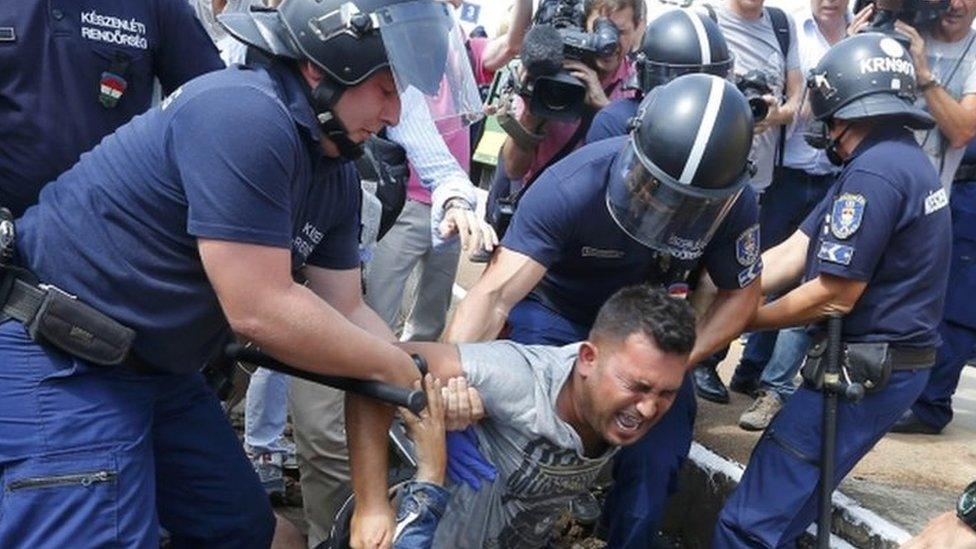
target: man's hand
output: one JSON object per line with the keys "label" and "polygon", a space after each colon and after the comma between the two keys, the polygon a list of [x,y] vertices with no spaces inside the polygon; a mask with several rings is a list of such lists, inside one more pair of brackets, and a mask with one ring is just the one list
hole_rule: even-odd
{"label": "man's hand", "polygon": [[900,20],[895,21],[895,29],[910,39],[910,46],[909,50],[913,59],[916,75],[916,82],[920,85],[927,83],[932,79],[931,71],[928,65],[928,61],[926,55],[925,42],[916,29]]}
{"label": "man's hand", "polygon": [[357,505],[352,518],[350,528],[350,547],[354,549],[387,549],[392,547],[395,531],[395,517],[392,509],[387,502],[367,509]]}
{"label": "man's hand", "polygon": [[449,380],[447,386],[443,388],[443,398],[446,405],[446,427],[448,431],[459,431],[467,428],[485,417],[485,412],[483,402],[477,390],[472,387],[468,387],[465,377],[456,377]]}
{"label": "man's hand", "polygon": [[767,116],[754,124],[754,134],[757,135],[761,134],[772,127],[780,125],[779,120],[781,107],[779,99],[773,95],[766,95],[762,96],[768,107]]}
{"label": "man's hand", "polygon": [[[466,207],[452,206],[452,201],[448,201],[444,217],[438,227],[441,237],[445,239],[453,234],[457,233],[460,239],[463,250],[474,252],[483,249],[490,253],[498,243],[498,238],[493,228],[485,221],[477,216],[475,212]],[[455,202],[459,199],[451,199]]]}
{"label": "man's hand", "polygon": [[[408,434],[415,444],[418,466],[415,479],[443,486],[446,468],[445,414],[441,380],[434,378],[432,374],[427,374],[422,382],[427,398],[427,406],[418,416],[405,408],[400,407],[400,414],[406,426]],[[422,388],[419,380],[414,384],[415,390]]]}
{"label": "man's hand", "polygon": [[933,519],[918,536],[914,537],[903,545],[901,549],[976,549],[976,531],[961,521],[954,512],[947,512]]}
{"label": "man's hand", "polygon": [[874,14],[874,6],[872,2],[855,15],[847,29],[847,36],[853,36],[861,32],[863,28],[869,24]]}
{"label": "man's hand", "polygon": [[577,60],[566,60],[563,67],[572,75],[584,83],[587,89],[585,99],[585,103],[595,110],[601,109],[608,105],[610,101],[606,95],[600,82],[599,77],[594,69],[582,62]]}

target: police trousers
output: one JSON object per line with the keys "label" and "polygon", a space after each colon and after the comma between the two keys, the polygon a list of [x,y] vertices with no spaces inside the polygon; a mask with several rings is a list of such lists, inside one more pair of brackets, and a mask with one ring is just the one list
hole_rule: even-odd
{"label": "police trousers", "polygon": [[[802,386],[793,394],[765,432],[755,448],[740,482],[723,507],[714,535],[712,548],[792,547],[795,541],[815,519],[817,512],[823,402],[823,394]],[[843,401],[838,402],[834,488],[869,450],[877,443],[921,393],[929,377],[928,369],[892,371],[887,388],[867,395],[857,404]]]}
{"label": "police trousers", "polygon": [[[635,444],[621,449],[614,459],[613,468],[614,485],[607,497],[601,521],[606,532],[608,546],[616,548],[644,548],[649,546],[660,525],[668,498],[677,488],[678,473],[690,449],[696,412],[694,388],[690,375],[686,376],[670,410]],[[526,299],[513,308],[509,316],[510,339],[525,344],[562,345],[586,339],[589,328],[568,320],[533,300]]]}
{"label": "police trousers", "polygon": [[268,547],[274,532],[275,519],[266,496],[216,398],[199,374],[138,374],[126,369],[96,366],[31,341],[23,325],[13,320],[0,324],[0,547],[158,547],[160,525],[171,533],[171,547]]}

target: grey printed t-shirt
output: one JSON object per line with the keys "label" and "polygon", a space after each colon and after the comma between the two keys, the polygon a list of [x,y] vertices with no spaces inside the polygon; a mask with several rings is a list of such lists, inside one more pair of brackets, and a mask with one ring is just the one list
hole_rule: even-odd
{"label": "grey printed t-shirt", "polygon": [[[963,39],[952,43],[940,42],[927,32],[921,33],[925,43],[928,63],[933,75],[953,98],[958,101],[966,94],[976,93],[976,31],[971,29]],[[951,148],[948,141],[937,128],[926,131],[916,131],[916,138],[932,162],[939,174],[943,188],[949,191],[954,175],[960,164],[966,147]],[[923,92],[919,93],[916,103],[921,108],[927,108]]]}
{"label": "grey printed t-shirt", "polygon": [[[789,70],[798,70],[800,66],[797,43],[797,30],[793,17],[787,13],[790,31],[790,39],[787,56],[785,62],[768,13],[764,8],[761,19],[749,20],[740,17],[724,3],[714,7],[719,26],[734,57],[734,71],[738,76],[756,69],[766,72],[771,78],[773,94],[785,98],[785,72]],[[752,180],[753,189],[758,192],[769,186],[772,181],[775,156],[780,132],[778,127],[774,127],[754,137],[753,144],[749,157],[755,164],[757,171]]]}
{"label": "grey printed t-shirt", "polygon": [[531,548],[545,546],[553,524],[561,511],[568,507],[570,501],[594,482],[600,470],[616,451],[613,447],[597,458],[584,458],[582,443],[574,428],[556,416],[555,404],[559,391],[567,380],[577,356],[579,344],[557,347],[519,345],[509,340],[459,345],[462,366],[470,385],[478,389],[484,401],[487,417],[475,427],[482,452],[498,471],[498,477],[491,485],[485,484],[476,492],[465,484],[449,485],[451,498],[435,535],[434,548]]}

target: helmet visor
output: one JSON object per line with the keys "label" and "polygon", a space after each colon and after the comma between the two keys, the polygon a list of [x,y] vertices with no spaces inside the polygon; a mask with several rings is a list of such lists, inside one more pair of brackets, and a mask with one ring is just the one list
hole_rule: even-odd
{"label": "helmet visor", "polygon": [[474,78],[461,29],[452,16],[448,3],[417,0],[390,5],[377,11],[381,34],[391,70],[401,94],[413,89],[421,93],[432,118],[443,135],[462,129],[483,117],[481,98]]}
{"label": "helmet visor", "polygon": [[612,165],[606,198],[608,209],[618,226],[630,236],[645,246],[685,260],[698,258],[731,208],[749,177],[745,175],[736,185],[723,189],[705,189],[682,184],[663,176],[655,176],[640,158],[631,140]]}

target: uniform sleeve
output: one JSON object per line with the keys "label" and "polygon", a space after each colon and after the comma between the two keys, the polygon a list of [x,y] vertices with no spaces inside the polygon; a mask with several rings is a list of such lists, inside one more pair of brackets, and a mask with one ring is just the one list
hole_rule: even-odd
{"label": "uniform sleeve", "polygon": [[558,261],[566,244],[572,240],[577,222],[573,215],[574,209],[570,203],[571,197],[560,189],[560,176],[555,169],[550,169],[542,173],[520,200],[514,216],[501,244],[506,248],[526,255],[548,268]]}
{"label": "uniform sleeve", "polygon": [[346,270],[360,267],[359,243],[361,224],[362,192],[358,177],[351,163],[346,163],[339,172],[340,181],[330,181],[326,183],[339,191],[328,194],[327,199],[333,204],[329,210],[330,218],[325,226],[330,228],[306,260],[309,265],[336,270]]}
{"label": "uniform sleeve", "polygon": [[859,281],[870,281],[904,208],[905,197],[885,179],[875,174],[862,171],[856,171],[847,176],[839,193],[830,197],[829,213],[830,217],[829,230],[821,233],[813,261],[818,262],[817,271]]}
{"label": "uniform sleeve", "polygon": [[184,101],[174,100],[166,107],[174,110],[166,138],[166,149],[170,164],[178,171],[188,206],[187,231],[194,236],[289,248],[292,230],[290,190],[297,171],[300,147],[299,139],[290,117],[282,105],[256,88],[238,87],[231,90],[224,88],[211,89]]}
{"label": "uniform sleeve", "polygon": [[519,351],[514,343],[507,341],[496,341],[484,343],[462,344],[458,346],[462,369],[469,385],[479,391],[485,406],[486,413],[489,417],[510,418],[523,415],[536,408],[529,401],[534,398],[535,385],[533,369],[526,355]]}
{"label": "uniform sleeve", "polygon": [[706,249],[705,267],[718,288],[729,290],[743,288],[755,280],[760,274],[762,269],[760,233],[758,218],[758,205],[754,192],[748,186],[737,200],[731,211],[717,231],[715,236]]}
{"label": "uniform sleeve", "polygon": [[786,14],[789,30],[790,28],[790,39],[786,59],[786,70],[800,70],[800,61],[798,41],[798,31],[795,19],[793,15],[789,13]]}
{"label": "uniform sleeve", "polygon": [[184,83],[198,76],[224,67],[218,51],[194,13],[192,8],[186,0],[156,0],[158,21],[158,45],[154,55],[155,73],[161,84],[164,95],[169,95]]}
{"label": "uniform sleeve", "polygon": [[584,140],[586,144],[621,135],[626,134],[626,122],[621,120],[615,109],[618,99],[598,112],[594,118]]}
{"label": "uniform sleeve", "polygon": [[799,230],[809,237],[811,242],[815,242],[824,220],[825,209],[833,200],[833,186],[825,196],[811,211],[799,226]]}

